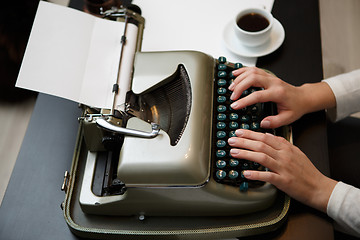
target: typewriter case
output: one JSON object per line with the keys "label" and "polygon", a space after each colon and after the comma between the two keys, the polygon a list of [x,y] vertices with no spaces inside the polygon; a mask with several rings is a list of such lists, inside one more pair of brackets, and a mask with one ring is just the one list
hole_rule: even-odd
{"label": "typewriter case", "polygon": [[[203,239],[239,237],[261,234],[275,230],[282,226],[286,219],[290,203],[290,198],[279,190],[271,206],[257,212],[239,215],[205,216],[178,216],[173,216],[165,214],[150,214],[139,212],[133,214],[115,215],[98,213],[94,214],[85,213],[80,204],[82,186],[83,182],[87,181],[86,170],[91,152],[98,151],[107,152],[106,139],[110,139],[110,148],[114,141],[114,135],[100,129],[95,123],[80,120],[78,136],[70,173],[66,172],[62,189],[65,191],[65,199],[61,206],[67,223],[71,231],[78,236],[86,238],[103,239]],[[131,18],[130,24],[136,24],[139,29],[138,36],[137,51],[140,51],[144,21],[142,17],[130,10],[125,10],[121,14],[109,16],[118,21],[128,21],[127,18]],[[175,182],[171,184],[175,190],[180,185],[187,185],[196,183],[200,186],[209,175],[205,174],[201,179],[191,179],[187,182]],[[113,116],[112,110],[103,109],[95,111],[94,116],[109,116],[110,122],[116,122],[117,118]],[[184,125],[180,126],[175,132],[170,134],[168,128],[167,133],[173,137],[168,140],[174,144],[182,137]],[[288,126],[277,130],[277,134],[283,136],[291,142],[291,130]],[[109,190],[109,194],[114,191],[121,198],[126,190],[120,182],[118,187]],[[185,52],[179,54],[199,56],[211,62],[211,58],[205,54],[193,52]],[[147,120],[154,120],[154,114],[148,115],[140,111],[133,114]],[[93,109],[84,106],[84,115],[93,113]],[[101,168],[112,169],[111,162]],[[133,182],[134,186],[140,185],[135,178]],[[153,185],[159,184],[159,180],[154,180]],[[127,99],[131,103],[131,96]],[[103,143],[99,142],[99,138],[103,140]],[[101,197],[106,199],[106,194]],[[186,100],[187,96],[181,96]],[[110,178],[103,181],[111,181]],[[178,75],[181,70],[177,69]],[[211,68],[215,67],[211,63]]]}

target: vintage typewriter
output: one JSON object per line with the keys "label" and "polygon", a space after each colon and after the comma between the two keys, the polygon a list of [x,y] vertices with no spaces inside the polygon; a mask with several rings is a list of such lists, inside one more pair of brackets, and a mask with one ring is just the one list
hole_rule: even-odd
{"label": "vintage typewriter", "polygon": [[[119,117],[86,113],[84,118],[85,138],[86,143],[95,141],[94,136],[98,136],[98,148],[92,148],[90,143],[80,201],[82,209],[89,213],[126,215],[143,213],[149,215],[234,215],[262,210],[272,204],[276,196],[276,188],[267,183],[246,180],[242,175],[242,171],[246,169],[268,170],[253,162],[231,158],[227,138],[235,136],[235,130],[239,128],[251,129],[255,131],[265,131],[258,126],[263,117],[274,112],[272,103],[260,103],[237,111],[230,108],[229,92],[228,87],[233,78],[231,71],[242,65],[229,63],[222,56],[218,61],[203,53],[190,51],[181,52],[137,52],[135,59],[133,82],[127,95],[125,112],[119,113]],[[252,88],[245,91],[243,96],[259,89]],[[87,130],[93,128],[89,137]]]}
{"label": "vintage typewriter", "polygon": [[[122,219],[127,216],[138,216],[141,221],[146,217],[178,217],[191,216],[194,222],[197,216],[203,219],[199,222],[206,223],[202,217],[250,216],[249,214],[265,212],[251,217],[256,223],[246,221],[247,217],[241,218],[242,223],[235,221],[236,226],[226,232],[235,232],[235,236],[253,234],[271,230],[269,226],[276,226],[285,220],[290,200],[269,183],[248,180],[241,175],[244,169],[269,170],[253,162],[234,158],[229,155],[228,138],[234,136],[236,128],[244,128],[263,132],[268,131],[291,139],[289,128],[267,130],[260,128],[259,123],[265,116],[275,114],[276,108],[273,103],[259,103],[240,110],[231,110],[228,87],[234,79],[232,70],[243,67],[241,63],[229,63],[225,57],[214,58],[202,52],[192,51],[140,52],[141,42],[135,52],[132,76],[127,88],[121,87],[123,99],[116,98],[119,83],[114,83],[114,101],[112,109],[96,109],[83,105],[84,113],[80,118],[80,134],[71,176],[66,177],[73,192],[67,196],[65,203],[65,215],[71,228],[79,232],[79,221],[86,225],[94,219],[95,233],[99,231],[96,224],[103,224],[104,216],[109,216],[109,224],[116,228],[116,219]],[[149,226],[138,235],[148,234],[163,235],[202,233],[198,230],[187,230],[183,227],[175,233],[176,226],[170,227],[166,225],[170,230],[158,230],[159,223],[154,224],[154,232],[149,231]],[[109,13],[109,17],[120,18],[138,26],[140,37],[142,24],[137,14],[127,10]],[[262,89],[254,87],[244,91],[242,97]],[[206,227],[206,233],[219,232],[219,227],[209,228],[214,222]],[[144,228],[134,223],[134,230]],[[91,227],[86,227],[82,231],[87,233]],[[275,204],[277,211],[270,210]],[[255,227],[257,231],[252,230],[243,232]],[[231,218],[222,223],[235,220]],[[137,18],[128,20],[128,16]]]}

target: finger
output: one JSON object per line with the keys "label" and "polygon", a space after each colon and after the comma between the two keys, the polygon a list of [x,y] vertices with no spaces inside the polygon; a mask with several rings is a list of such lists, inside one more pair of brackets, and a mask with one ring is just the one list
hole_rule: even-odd
{"label": "finger", "polygon": [[[249,130],[243,129],[237,129],[235,132],[236,136],[242,138],[250,139],[256,141],[262,142],[266,144],[272,148],[276,150],[280,150],[283,146],[284,142],[280,139],[284,139],[283,138],[275,136],[275,135],[267,133],[266,134]],[[228,139],[232,142],[231,138]],[[229,145],[231,145],[230,142]]]}
{"label": "finger", "polygon": [[252,73],[251,72],[252,67],[244,67],[233,71],[232,74],[237,77],[233,80],[233,81],[231,85],[229,87],[230,90],[233,90],[235,86],[236,85]]}
{"label": "finger", "polygon": [[261,152],[256,152],[243,149],[232,148],[230,151],[231,156],[235,158],[241,159],[245,159],[250,161],[258,163],[263,166],[268,168],[275,172],[279,170],[279,165],[277,161],[266,154]]}
{"label": "finger", "polygon": [[[231,155],[238,158],[245,158],[244,154],[246,154],[246,153],[239,149],[247,150],[251,150],[251,152],[255,152],[259,153],[264,154],[273,158],[276,158],[277,156],[276,150],[270,146],[265,143],[261,141],[249,139],[238,137],[228,138],[228,142],[231,147],[233,147],[232,151],[230,151]],[[261,156],[264,161],[267,160],[265,157]],[[242,155],[239,154],[241,153]],[[250,156],[245,156],[248,157]]]}
{"label": "finger", "polygon": [[[233,75],[234,75],[238,74],[231,85],[229,86],[229,90],[231,91],[235,91],[235,93],[234,97],[239,95],[237,94],[240,93],[240,94],[246,89],[257,84],[251,80],[263,79],[269,76],[269,74],[262,70],[255,67],[247,67],[245,68],[233,71]],[[235,90],[236,87],[236,92]],[[233,98],[236,99],[238,98]]]}
{"label": "finger", "polygon": [[263,119],[260,124],[261,127],[264,128],[276,128],[289,124],[294,121],[293,116],[293,114],[289,111],[285,111],[273,116],[268,116]]}
{"label": "finger", "polygon": [[[248,72],[246,72],[235,79],[233,87],[229,90],[233,91],[232,95],[230,97],[231,100],[235,100],[239,99],[241,95],[245,90],[250,88],[251,87],[260,87],[266,89],[268,86],[268,82],[265,77],[264,77],[260,74]],[[236,81],[240,80],[239,81],[239,82]]]}
{"label": "finger", "polygon": [[239,99],[231,104],[231,108],[235,109],[235,110],[243,108],[257,103],[268,102],[272,101],[272,96],[268,90],[258,90],[260,91],[255,91],[247,96]]}
{"label": "finger", "polygon": [[277,173],[268,171],[260,171],[248,170],[244,170],[243,173],[244,177],[250,180],[257,180],[261,181],[268,182],[276,186],[278,186],[280,182],[280,177]]}

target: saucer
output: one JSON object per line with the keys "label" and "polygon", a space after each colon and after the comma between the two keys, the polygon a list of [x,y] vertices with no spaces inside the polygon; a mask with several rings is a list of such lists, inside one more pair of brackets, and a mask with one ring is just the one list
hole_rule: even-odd
{"label": "saucer", "polygon": [[227,48],[232,52],[240,56],[247,57],[259,57],[267,55],[273,52],[279,48],[283,42],[285,37],[285,32],[283,27],[280,22],[276,19],[274,19],[273,27],[270,34],[270,39],[265,43],[259,46],[253,47],[248,47],[243,45],[237,37],[233,29],[231,22],[227,24],[224,30],[223,35],[223,40]]}

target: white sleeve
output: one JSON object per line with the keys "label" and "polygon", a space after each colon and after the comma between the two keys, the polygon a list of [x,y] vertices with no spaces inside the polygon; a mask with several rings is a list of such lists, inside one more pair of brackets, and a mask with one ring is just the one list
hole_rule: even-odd
{"label": "white sleeve", "polygon": [[342,74],[323,80],[325,82],[329,85],[333,92],[335,96],[336,100],[336,107],[332,109],[328,109],[328,114],[332,121],[337,121],[344,118],[349,115],[356,112],[360,112],[360,69],[353,71],[348,73]]}
{"label": "white sleeve", "polygon": [[348,233],[357,237],[360,237],[360,190],[350,185],[346,184],[342,182],[338,182],[333,191],[329,199],[327,207],[327,215],[334,219],[341,231]]}

